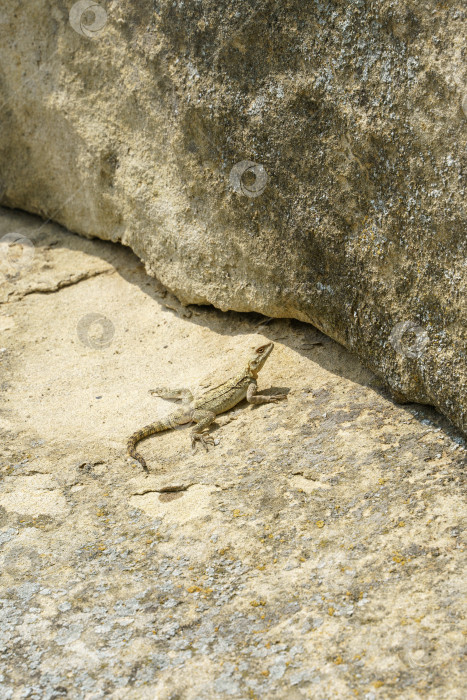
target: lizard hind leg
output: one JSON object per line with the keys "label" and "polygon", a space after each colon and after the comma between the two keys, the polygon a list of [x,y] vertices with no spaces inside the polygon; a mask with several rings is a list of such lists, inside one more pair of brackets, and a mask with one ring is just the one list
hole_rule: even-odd
{"label": "lizard hind leg", "polygon": [[197,424],[191,432],[192,449],[196,450],[196,443],[199,441],[208,452],[208,444],[214,445],[213,437],[202,433],[213,423],[216,417],[216,413],[212,411],[202,410],[195,410],[193,413],[192,418]]}

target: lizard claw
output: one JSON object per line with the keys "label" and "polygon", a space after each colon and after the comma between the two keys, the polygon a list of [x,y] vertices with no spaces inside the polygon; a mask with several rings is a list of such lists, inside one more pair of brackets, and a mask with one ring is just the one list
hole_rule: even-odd
{"label": "lizard claw", "polygon": [[208,436],[198,433],[192,434],[192,447],[195,453],[196,451],[196,442],[200,441],[207,452],[208,450],[208,444],[214,445],[214,440],[212,436]]}

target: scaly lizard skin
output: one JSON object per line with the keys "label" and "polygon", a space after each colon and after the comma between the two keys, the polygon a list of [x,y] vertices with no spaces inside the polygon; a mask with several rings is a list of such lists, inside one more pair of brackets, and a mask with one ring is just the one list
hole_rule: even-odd
{"label": "scaly lizard skin", "polygon": [[192,447],[195,448],[197,440],[207,449],[207,444],[214,444],[213,437],[202,434],[214,421],[217,415],[229,410],[245,398],[250,404],[258,404],[276,402],[288,398],[285,394],[272,395],[268,397],[257,395],[257,377],[274,347],[274,343],[270,342],[255,349],[244,370],[231,379],[220,385],[210,389],[202,395],[195,399],[189,390],[180,390],[154,389],[149,392],[155,395],[167,399],[183,401],[183,407],[169,415],[166,419],[149,424],[132,435],[129,439],[127,445],[127,451],[130,456],[140,462],[144,470],[148,472],[147,464],[143,457],[136,451],[135,447],[138,442],[156,433],[171,429],[181,425],[193,422],[197,424],[191,432]]}

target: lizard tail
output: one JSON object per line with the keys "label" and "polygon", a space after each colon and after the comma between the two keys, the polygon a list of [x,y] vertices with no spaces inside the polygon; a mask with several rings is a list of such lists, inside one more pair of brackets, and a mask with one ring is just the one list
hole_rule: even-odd
{"label": "lizard tail", "polygon": [[135,449],[138,442],[154,434],[160,432],[169,428],[170,426],[158,421],[148,425],[131,435],[127,442],[127,451],[128,455],[140,462],[141,465],[146,472],[149,472],[145,459]]}
{"label": "lizard tail", "polygon": [[128,440],[127,447],[127,452],[129,456],[130,456],[139,462],[144,470],[144,471],[149,472],[146,462],[142,455],[136,451],[135,447],[135,443],[133,437]]}

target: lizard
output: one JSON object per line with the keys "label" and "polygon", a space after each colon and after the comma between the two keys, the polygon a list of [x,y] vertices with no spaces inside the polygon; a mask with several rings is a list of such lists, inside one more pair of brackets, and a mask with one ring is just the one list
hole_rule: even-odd
{"label": "lizard", "polygon": [[145,471],[149,472],[145,459],[135,450],[138,442],[160,432],[193,422],[197,424],[191,431],[191,444],[195,451],[198,440],[208,451],[208,444],[214,445],[213,437],[203,434],[215,420],[216,416],[229,410],[245,399],[251,404],[275,403],[288,398],[286,394],[279,394],[268,396],[257,395],[257,377],[274,347],[274,342],[269,342],[256,348],[251,356],[243,370],[227,381],[208,390],[196,399],[188,389],[176,389],[172,390],[163,388],[154,389],[149,391],[153,395],[170,400],[180,400],[184,403],[181,408],[168,415],[165,419],[153,422],[131,435],[127,443],[127,452],[129,456],[139,461]]}

